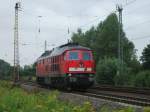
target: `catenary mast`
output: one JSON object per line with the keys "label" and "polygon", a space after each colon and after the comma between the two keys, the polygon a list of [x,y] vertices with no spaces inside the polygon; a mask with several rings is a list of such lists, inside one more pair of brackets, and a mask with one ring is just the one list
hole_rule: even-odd
{"label": "catenary mast", "polygon": [[18,28],[19,24],[18,26],[19,11],[21,3],[19,2],[18,1],[15,5],[15,18],[14,33],[14,82],[18,82],[19,80],[19,70],[20,66],[19,57],[19,37]]}

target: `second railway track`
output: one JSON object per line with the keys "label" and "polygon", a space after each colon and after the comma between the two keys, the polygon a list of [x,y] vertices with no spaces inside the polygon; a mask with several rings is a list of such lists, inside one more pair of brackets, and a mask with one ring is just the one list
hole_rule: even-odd
{"label": "second railway track", "polygon": [[92,97],[99,98],[107,100],[109,100],[117,102],[130,104],[140,106],[150,106],[150,96],[148,95],[144,95],[132,93],[119,92],[109,91],[98,90],[92,89],[90,89],[86,92],[75,92],[75,93],[88,96]]}

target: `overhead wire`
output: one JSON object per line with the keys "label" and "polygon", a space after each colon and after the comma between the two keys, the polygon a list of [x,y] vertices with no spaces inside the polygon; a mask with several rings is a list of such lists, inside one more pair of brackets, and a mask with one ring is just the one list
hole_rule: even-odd
{"label": "overhead wire", "polygon": [[[87,23],[80,26],[79,28],[81,28],[86,26],[96,21],[97,21],[101,18],[107,17],[109,15],[107,14],[103,15],[105,16],[99,17]],[[134,0],[132,1],[131,1],[123,5],[123,7],[127,7],[127,6],[132,4],[136,1],[138,0]],[[112,13],[116,13],[118,11],[114,10],[116,11],[109,12]]]}
{"label": "overhead wire", "polygon": [[143,21],[145,22],[135,24],[127,27],[123,29],[128,30],[135,27],[139,28],[141,28],[136,26],[139,25],[147,23],[150,23],[150,20],[146,21]]}
{"label": "overhead wire", "polygon": [[[108,16],[108,14],[106,14],[100,17],[97,17],[97,18],[84,24],[80,26],[78,27],[80,28],[88,26],[86,25],[90,25],[90,24],[95,22],[96,21],[100,20],[100,19]],[[116,13],[118,11],[111,11],[113,12],[109,12],[112,13]]]}
{"label": "overhead wire", "polygon": [[[143,6],[140,5],[139,7],[135,8],[129,12],[127,13],[125,13],[125,15],[129,15],[135,12],[135,9],[137,12],[137,9],[140,9],[141,12],[141,9],[147,8],[149,7],[150,3],[146,3],[148,4],[144,4],[144,6],[142,5]],[[145,5],[146,5],[146,6],[145,7]],[[148,5],[148,6],[147,7],[147,5]],[[142,7],[143,8],[141,8],[141,7]]]}
{"label": "overhead wire", "polygon": [[[100,20],[102,18],[106,17],[108,15],[104,15],[104,16],[99,17],[84,24],[80,26],[79,27],[79,28],[83,28],[95,22],[96,21]],[[136,1],[138,0],[134,0],[132,1],[131,1],[123,5],[123,7],[126,7],[132,4]],[[140,23],[133,26],[130,26],[124,29],[129,29],[137,25],[145,23],[145,22],[141,23]],[[133,38],[132,40],[138,39],[142,39],[140,38]],[[116,11],[112,11],[111,13],[116,13]],[[148,22],[150,21],[145,21]],[[144,38],[145,38],[145,37],[144,36]]]}
{"label": "overhead wire", "polygon": [[[150,23],[150,20],[146,20],[146,21],[139,23],[137,23],[137,24],[126,27],[125,30],[130,30],[134,28],[134,27],[139,28],[141,28],[136,26],[141,25],[142,25],[146,23]],[[150,38],[150,35],[146,35],[146,36],[137,37],[135,38],[131,38],[131,40],[136,41],[137,40],[146,39]],[[136,1],[138,0],[134,0],[128,3],[128,4],[123,7],[125,7],[135,2]],[[136,9],[137,11],[137,8]],[[126,13],[126,15],[127,15],[127,14]]]}
{"label": "overhead wire", "polygon": [[131,40],[138,40],[143,39],[150,38],[150,35],[148,35],[144,36],[135,38],[131,38]]}
{"label": "overhead wire", "polygon": [[123,5],[124,8],[132,4],[138,0],[133,0],[128,2],[127,0],[126,0],[126,4]]}

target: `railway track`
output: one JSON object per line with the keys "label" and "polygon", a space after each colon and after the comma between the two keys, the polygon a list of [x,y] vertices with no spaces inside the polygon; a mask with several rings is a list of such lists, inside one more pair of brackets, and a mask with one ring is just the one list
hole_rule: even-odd
{"label": "railway track", "polygon": [[82,95],[84,95],[92,97],[99,98],[107,100],[109,100],[117,102],[130,104],[140,106],[150,106],[150,96],[148,95],[147,95],[132,93],[119,92],[117,91],[118,92],[111,91],[106,90],[108,91],[106,91],[93,89],[89,89],[88,91],[84,93],[82,92],[76,92]]}
{"label": "railway track", "polygon": [[[140,89],[136,88],[135,90],[135,88],[119,87],[103,86],[99,87],[101,86],[97,86],[89,89],[85,92],[79,90],[77,91],[71,91],[71,93],[76,94],[78,94],[90,97],[98,98],[106,100],[110,100],[111,101],[123,103],[139,106],[150,106],[150,96],[149,91],[150,93],[149,89]],[[28,82],[29,81],[23,81],[19,83],[21,84],[28,85],[32,87],[36,87],[44,89],[50,89],[46,86],[41,86],[32,81]],[[30,87],[29,89],[31,89]],[[62,92],[64,92],[63,90]]]}
{"label": "railway track", "polygon": [[[114,89],[112,88],[111,90],[110,88],[107,90],[108,87],[106,88],[103,87],[103,91],[102,88],[100,91],[98,87],[95,88],[93,88],[89,89],[85,92],[79,90],[75,91],[71,91],[71,93],[76,94],[82,95],[90,97],[99,98],[101,99],[113,101],[123,103],[139,106],[150,106],[150,95],[144,94],[143,92],[139,92],[141,93],[134,91],[133,93],[133,90],[128,92],[126,88],[126,91],[125,88],[120,91],[120,90],[114,88]],[[47,87],[43,86],[39,86],[39,87],[48,89]],[[31,83],[27,83],[25,84],[29,84]],[[32,82],[34,83],[36,82]],[[35,84],[31,84],[33,85]],[[63,90],[62,92],[64,92]],[[145,91],[146,93],[146,90]]]}
{"label": "railway track", "polygon": [[88,90],[85,94],[84,92],[85,95],[104,99],[118,102],[130,104],[140,106],[150,106],[150,89],[148,88],[143,88],[127,87],[120,87],[108,86],[104,85],[106,86],[96,86],[89,89]]}
{"label": "railway track", "polygon": [[93,87],[92,88],[92,89],[103,90],[115,91],[126,92],[131,93],[135,93],[138,94],[136,93],[141,94],[150,95],[150,88],[145,88],[131,87],[123,87],[115,86],[101,85],[103,86],[98,85]]}

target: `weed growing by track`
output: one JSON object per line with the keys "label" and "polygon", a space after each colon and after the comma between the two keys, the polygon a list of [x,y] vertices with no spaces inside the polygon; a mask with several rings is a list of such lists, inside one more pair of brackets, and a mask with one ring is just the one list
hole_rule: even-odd
{"label": "weed growing by track", "polygon": [[26,92],[19,88],[12,88],[10,84],[8,82],[4,81],[0,81],[0,112],[95,112],[90,103],[86,102],[83,106],[75,106],[72,104],[60,101],[57,99],[57,95],[60,93],[58,91],[54,91],[49,93],[45,92],[29,93]]}

